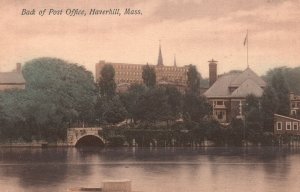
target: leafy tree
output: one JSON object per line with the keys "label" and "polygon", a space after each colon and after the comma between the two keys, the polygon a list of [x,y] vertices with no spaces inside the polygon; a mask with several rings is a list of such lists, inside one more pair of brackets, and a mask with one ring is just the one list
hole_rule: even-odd
{"label": "leafy tree", "polygon": [[289,90],[285,77],[284,77],[282,69],[277,69],[272,78],[272,86],[274,89],[276,93],[278,100],[278,104],[277,113],[283,115],[289,115],[290,113],[290,105],[289,94]]}
{"label": "leafy tree", "polygon": [[245,120],[245,126],[247,137],[246,139],[254,143],[258,143],[260,140],[260,136],[261,136],[263,132],[262,125],[262,114],[260,110],[260,102],[258,98],[256,96],[252,95],[248,95],[246,98],[246,107],[245,111],[246,115]]}
{"label": "leafy tree", "polygon": [[103,112],[102,115],[102,120],[106,123],[111,123],[113,124],[118,123],[125,120],[126,116],[127,116],[127,112],[120,99],[119,96],[116,96],[111,99],[104,98],[103,101],[101,108]]}
{"label": "leafy tree", "polygon": [[69,63],[60,59],[52,58],[38,58],[25,63],[23,70],[23,74],[26,81],[26,90],[13,90],[2,93],[1,98],[3,102],[1,103],[4,115],[5,129],[12,129],[11,136],[15,138],[22,137],[27,140],[31,140],[32,138],[39,139],[43,138],[48,140],[65,139],[66,128],[77,122],[86,123],[92,121],[95,92],[95,87],[92,74],[81,66]]}
{"label": "leafy tree", "polygon": [[274,89],[270,86],[267,86],[264,90],[263,94],[261,98],[261,104],[263,116],[263,123],[264,131],[272,131],[273,129],[273,124],[274,120],[273,119],[274,113],[276,113],[278,106],[278,99]]}
{"label": "leafy tree", "polygon": [[300,94],[300,67],[291,68],[289,67],[280,67],[269,70],[263,77],[270,85],[272,82],[273,76],[275,76],[280,69],[282,72],[282,74],[286,80],[286,82],[291,92],[292,91],[296,93],[296,94]]}
{"label": "leafy tree", "polygon": [[167,102],[170,108],[170,115],[169,119],[174,120],[175,120],[180,117],[182,110],[182,95],[179,90],[175,87],[171,86],[167,86],[165,89],[165,93],[167,97],[168,97]]}
{"label": "leafy tree", "polygon": [[[24,78],[26,79],[26,86],[27,93],[33,97],[38,97],[35,99],[42,99],[41,103],[47,104],[49,102],[56,105],[55,106],[61,113],[66,114],[65,119],[70,119],[74,118],[81,121],[89,121],[91,116],[93,113],[92,109],[93,109],[95,93],[95,86],[92,73],[86,70],[84,67],[69,63],[60,59],[52,58],[41,58],[39,59],[35,59],[26,63],[23,69]],[[44,108],[49,110],[49,106]]]}
{"label": "leafy tree", "polygon": [[187,92],[198,95],[200,92],[200,75],[197,70],[196,66],[195,66],[191,64],[188,69],[187,76]]}
{"label": "leafy tree", "polygon": [[150,67],[148,64],[143,67],[143,70],[142,75],[143,81],[144,83],[147,87],[152,88],[156,85],[156,73],[154,67]]}
{"label": "leafy tree", "polygon": [[116,84],[114,79],[115,75],[115,71],[112,65],[108,64],[107,64],[105,65],[104,65],[100,73],[101,73],[101,76],[99,81],[98,84],[100,92],[100,95],[103,97],[111,98],[115,95],[116,91]]}
{"label": "leafy tree", "polygon": [[135,115],[138,120],[141,120],[147,122],[164,121],[168,120],[168,118],[170,115],[170,107],[168,104],[168,98],[165,93],[163,88],[153,88],[155,89],[150,89],[146,91],[143,95],[140,96],[137,102],[137,105],[136,110],[137,108],[136,115]]}
{"label": "leafy tree", "polygon": [[137,119],[138,114],[139,112],[137,104],[139,99],[141,95],[145,94],[146,90],[146,87],[143,85],[138,84],[134,84],[130,86],[127,92],[120,94],[120,98],[122,102],[128,113],[127,114],[127,118],[132,119],[132,120]]}
{"label": "leafy tree", "polygon": [[231,122],[229,129],[226,131],[230,132],[228,134],[229,139],[227,141],[232,145],[238,146],[242,145],[242,143],[244,136],[244,123],[242,119],[238,119],[234,118]]}
{"label": "leafy tree", "polygon": [[204,96],[200,96],[200,97],[196,95],[187,93],[184,97],[183,106],[183,113],[186,120],[191,120],[196,122],[200,122],[204,117],[209,115],[211,111],[211,107],[207,100]]}

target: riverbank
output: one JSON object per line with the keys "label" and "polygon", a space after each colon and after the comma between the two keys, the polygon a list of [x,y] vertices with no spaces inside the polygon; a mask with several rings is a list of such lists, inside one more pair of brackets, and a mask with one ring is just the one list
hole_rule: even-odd
{"label": "riverbank", "polygon": [[4,143],[0,143],[0,148],[17,147],[35,147],[39,148],[48,147],[70,147],[67,143],[63,142],[51,143],[43,141],[36,141],[32,142],[12,142]]}

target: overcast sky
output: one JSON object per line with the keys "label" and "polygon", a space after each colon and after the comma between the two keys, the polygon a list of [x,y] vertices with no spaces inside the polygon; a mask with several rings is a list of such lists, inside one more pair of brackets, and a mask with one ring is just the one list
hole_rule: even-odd
{"label": "overcast sky", "polygon": [[[159,40],[161,40],[164,65],[172,65],[175,53],[178,65],[195,64],[203,76],[208,76],[208,60],[214,59],[219,61],[218,69],[220,74],[233,69],[238,69],[242,70],[246,68],[246,49],[243,44],[247,29],[249,30],[249,63],[251,68],[259,74],[263,74],[270,68],[285,65],[291,67],[299,66],[300,56],[300,2],[291,0],[230,0],[226,1],[218,0],[150,0],[146,1],[140,0],[43,0],[0,0],[0,29],[1,33],[0,44],[0,71],[8,71],[14,68],[17,62],[23,63],[36,57],[55,57],[83,65],[94,73],[94,65],[100,60],[111,62],[117,62],[143,64],[148,62],[156,64],[157,60]],[[118,8],[123,9],[128,8],[141,10],[142,15],[132,16],[125,15],[119,16],[89,16],[88,13],[90,9],[110,9]],[[85,9],[88,16],[38,16],[37,10],[50,9]],[[22,16],[21,13],[23,8],[36,10],[36,16]]]}

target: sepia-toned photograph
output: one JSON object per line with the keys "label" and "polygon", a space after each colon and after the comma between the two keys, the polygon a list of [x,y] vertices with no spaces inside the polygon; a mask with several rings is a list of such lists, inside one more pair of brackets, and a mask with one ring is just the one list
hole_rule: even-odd
{"label": "sepia-toned photograph", "polygon": [[300,99],[300,0],[87,0],[0,0],[0,192],[224,192],[299,192],[300,186]]}

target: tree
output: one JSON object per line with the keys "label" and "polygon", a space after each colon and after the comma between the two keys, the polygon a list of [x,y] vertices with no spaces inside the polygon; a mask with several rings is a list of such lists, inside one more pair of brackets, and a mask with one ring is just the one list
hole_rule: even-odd
{"label": "tree", "polygon": [[267,86],[264,90],[263,94],[261,98],[261,104],[263,116],[263,123],[264,131],[273,131],[273,123],[274,123],[273,119],[274,113],[276,113],[278,106],[278,99],[274,89],[270,86]]}
{"label": "tree", "polygon": [[140,96],[137,102],[137,105],[136,110],[137,108],[136,115],[135,115],[137,119],[146,122],[164,121],[168,120],[168,119],[170,115],[170,107],[168,104],[168,98],[165,93],[163,88],[157,87],[159,88],[148,89],[145,93]]}
{"label": "tree", "polygon": [[156,73],[154,67],[150,67],[148,64],[143,67],[143,70],[142,75],[143,81],[144,83],[147,87],[152,88],[156,85]]}
{"label": "tree", "polygon": [[179,90],[175,87],[171,86],[167,86],[165,89],[165,93],[167,97],[168,97],[167,102],[170,108],[170,115],[169,119],[171,120],[175,120],[180,117],[182,109],[182,95]]}
{"label": "tree", "polygon": [[187,92],[198,95],[200,92],[200,75],[197,70],[196,66],[195,66],[191,64],[188,69],[187,76]]}
{"label": "tree", "polygon": [[260,108],[260,103],[259,98],[253,95],[248,95],[246,98],[245,120],[245,127],[246,131],[247,139],[248,140],[254,143],[256,143],[260,142],[260,137],[263,133],[262,124],[262,114]]}
{"label": "tree", "polygon": [[98,83],[100,94],[103,97],[111,98],[115,95],[116,91],[116,84],[114,79],[115,75],[115,71],[112,65],[108,64],[107,64],[105,65],[104,65],[101,71],[101,75],[100,79]]}
{"label": "tree", "polygon": [[300,94],[300,67],[291,68],[287,67],[278,67],[280,68],[276,68],[269,70],[263,78],[270,84],[272,83],[272,79],[274,75],[275,76],[280,69],[282,72],[282,74],[286,80],[288,86],[290,90],[291,91],[297,93],[295,94]]}
{"label": "tree", "polygon": [[284,78],[282,69],[279,68],[274,74],[272,78],[272,86],[274,89],[278,99],[278,107],[276,112],[279,114],[288,116],[290,113],[290,103],[289,94],[289,90],[285,77]]}
{"label": "tree", "polygon": [[102,120],[106,123],[110,123],[115,124],[124,121],[127,115],[127,112],[120,99],[119,100],[119,96],[116,96],[111,99],[105,98],[103,98],[102,108],[101,106],[102,112]]}
{"label": "tree", "polygon": [[211,107],[207,100],[204,96],[199,96],[189,93],[188,93],[184,96],[183,107],[183,113],[186,120],[189,120],[197,122],[201,122],[202,119],[210,114],[212,108]]}
{"label": "tree", "polygon": [[244,123],[242,119],[238,119],[234,118],[235,119],[232,119],[230,126],[231,127],[227,130],[229,139],[228,140],[229,144],[231,144],[237,146],[238,146],[242,145],[244,128]]}
{"label": "tree", "polygon": [[141,95],[145,94],[146,90],[146,87],[143,85],[138,84],[134,84],[130,86],[127,92],[123,93],[120,94],[120,98],[122,102],[128,113],[127,114],[127,118],[132,119],[132,120],[137,119],[139,109],[138,111],[138,108],[137,103]]}
{"label": "tree", "polygon": [[52,58],[38,58],[25,63],[23,70],[23,74],[26,81],[26,90],[13,90],[5,92],[1,95],[3,111],[5,118],[6,129],[10,129],[15,130],[13,134],[15,138],[22,137],[28,140],[34,138],[39,139],[43,138],[48,140],[65,139],[66,129],[76,122],[86,123],[92,121],[93,113],[93,108],[95,99],[95,86],[92,74],[83,67],[76,64],[69,63],[60,59]]}

